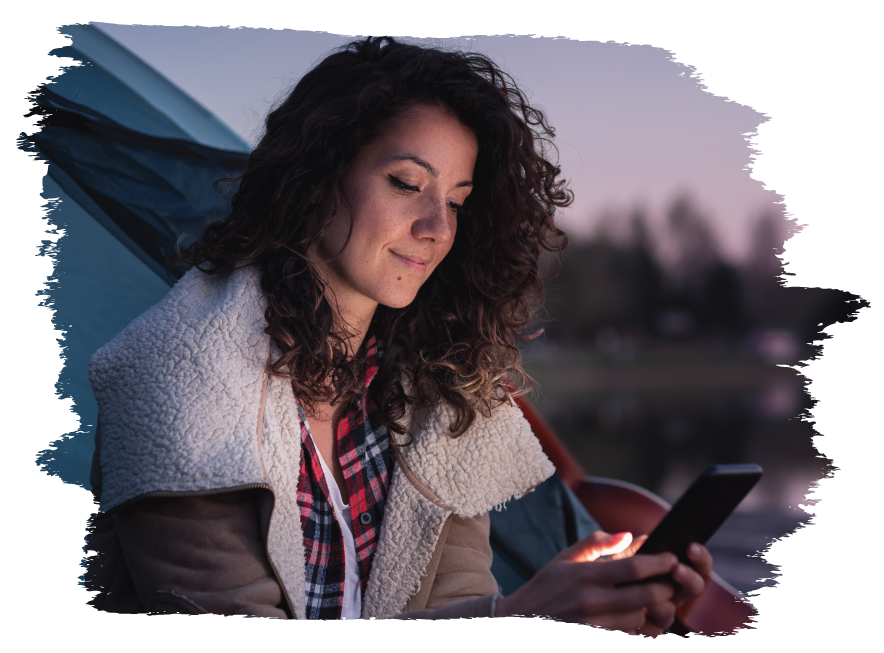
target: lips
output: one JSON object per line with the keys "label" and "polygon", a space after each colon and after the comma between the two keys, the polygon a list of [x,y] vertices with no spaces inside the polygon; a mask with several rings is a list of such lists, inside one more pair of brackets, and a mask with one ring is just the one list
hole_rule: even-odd
{"label": "lips", "polygon": [[389,251],[402,263],[412,269],[421,272],[425,271],[430,259],[416,255],[404,255],[391,250]]}

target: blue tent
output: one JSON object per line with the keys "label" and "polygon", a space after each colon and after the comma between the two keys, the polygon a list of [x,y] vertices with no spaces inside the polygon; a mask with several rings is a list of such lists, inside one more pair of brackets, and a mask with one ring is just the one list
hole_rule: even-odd
{"label": "blue tent", "polygon": [[64,233],[57,246],[57,265],[49,293],[57,328],[65,332],[63,344],[66,363],[58,384],[62,395],[72,397],[81,420],[80,430],[63,438],[40,456],[42,466],[65,481],[87,487],[97,410],[87,376],[89,356],[135,317],[161,298],[172,284],[165,271],[164,258],[182,235],[186,243],[198,235],[205,224],[224,215],[227,200],[212,189],[212,181],[240,171],[250,146],[191,97],[91,24],[62,28],[73,39],[71,44],[52,53],[80,61],[35,94],[36,111],[44,115],[40,131],[25,138],[23,144],[50,162],[42,196],[61,199],[50,218]]}
{"label": "blue tent", "polygon": [[[166,272],[165,261],[178,242],[191,243],[209,222],[222,218],[228,209],[230,188],[213,188],[214,181],[239,174],[251,148],[200,104],[93,25],[78,25],[61,29],[72,37],[72,44],[52,53],[82,62],[34,93],[35,113],[42,115],[40,131],[22,137],[21,145],[49,162],[43,197],[60,199],[50,219],[66,232],[57,247],[57,264],[47,300],[55,309],[55,323],[64,333],[65,366],[58,382],[61,394],[72,398],[81,420],[80,431],[65,436],[40,455],[39,462],[48,473],[88,489],[97,409],[87,377],[89,356],[167,292],[175,279]],[[598,528],[565,484],[555,476],[525,498],[492,515],[493,570],[505,593],[511,592],[562,549]]]}

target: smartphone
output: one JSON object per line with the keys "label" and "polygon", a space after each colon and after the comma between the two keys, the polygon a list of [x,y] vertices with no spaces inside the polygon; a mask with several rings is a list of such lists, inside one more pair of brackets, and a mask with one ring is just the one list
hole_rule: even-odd
{"label": "smartphone", "polygon": [[720,527],[762,476],[762,467],[752,464],[716,465],[703,472],[679,499],[638,550],[639,554],[654,554],[668,551],[676,554],[681,562],[690,564],[686,554],[688,545],[693,542],[704,544]]}

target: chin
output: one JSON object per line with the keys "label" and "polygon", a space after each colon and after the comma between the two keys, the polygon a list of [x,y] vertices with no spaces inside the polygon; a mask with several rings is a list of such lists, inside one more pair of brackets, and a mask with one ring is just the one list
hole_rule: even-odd
{"label": "chin", "polygon": [[414,300],[417,293],[417,288],[412,292],[404,292],[390,293],[386,294],[382,297],[377,298],[378,304],[394,309],[400,309],[409,306]]}

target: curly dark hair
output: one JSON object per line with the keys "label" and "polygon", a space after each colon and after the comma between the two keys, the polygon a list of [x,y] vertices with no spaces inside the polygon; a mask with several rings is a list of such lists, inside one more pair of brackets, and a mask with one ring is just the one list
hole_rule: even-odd
{"label": "curly dark hair", "polygon": [[363,392],[364,350],[348,356],[347,329],[328,300],[328,292],[308,254],[326,232],[343,193],[343,178],[359,150],[379,135],[387,124],[417,104],[444,107],[471,129],[479,142],[471,195],[465,201],[452,249],[417,293],[411,305],[396,309],[379,305],[370,329],[387,344],[379,373],[381,422],[394,433],[406,432],[401,422],[409,405],[420,411],[445,400],[455,411],[449,430],[455,438],[472,425],[478,410],[487,415],[496,402],[505,401],[504,387],[521,391],[531,382],[521,367],[517,341],[537,335],[526,332],[543,298],[540,257],[550,251],[560,256],[568,238],[554,223],[555,208],[568,206],[574,198],[560,177],[560,168],[546,157],[555,133],[541,110],[530,105],[511,77],[482,54],[418,47],[383,36],[348,43],[307,72],[281,104],[267,116],[265,134],[247,161],[227,219],[209,225],[201,239],[180,254],[183,261],[213,275],[248,265],[261,266],[268,335],[281,353],[271,366],[271,373],[290,378],[296,395],[310,411],[316,403],[349,399]]}

